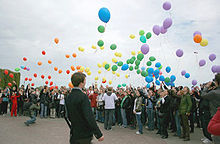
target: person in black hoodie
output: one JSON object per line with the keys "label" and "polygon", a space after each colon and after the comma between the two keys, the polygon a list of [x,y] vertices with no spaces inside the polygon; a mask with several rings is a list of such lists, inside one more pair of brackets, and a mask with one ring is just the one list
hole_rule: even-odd
{"label": "person in black hoodie", "polygon": [[190,129],[191,127],[190,133],[194,133],[194,118],[196,110],[196,102],[195,97],[193,91],[191,91],[190,94],[192,103],[192,107],[191,112],[189,117],[190,123]]}
{"label": "person in black hoodie", "polygon": [[47,86],[45,86],[44,89],[41,90],[40,97],[40,110],[41,108],[40,117],[43,118],[43,117],[46,118],[47,116],[47,110],[49,102],[49,95],[47,91]]}
{"label": "person in black hoodie", "polygon": [[83,89],[86,83],[86,75],[80,72],[77,72],[72,75],[71,81],[74,87],[71,92],[66,98],[65,101],[66,115],[70,122],[71,122],[70,131],[70,144],[91,144],[92,139],[94,134],[99,141],[103,141],[104,137],[97,125],[95,119],[94,115],[92,112],[91,106],[88,97],[85,93],[82,92],[82,87]]}

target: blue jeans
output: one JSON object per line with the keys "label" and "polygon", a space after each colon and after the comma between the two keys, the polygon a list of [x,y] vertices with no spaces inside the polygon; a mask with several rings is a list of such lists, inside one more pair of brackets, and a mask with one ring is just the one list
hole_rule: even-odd
{"label": "blue jeans", "polygon": [[113,109],[105,109],[105,117],[104,128],[107,129],[111,129],[112,128],[113,114],[115,110]]}
{"label": "blue jeans", "polygon": [[98,122],[98,110],[96,108],[96,119]]}
{"label": "blue jeans", "polygon": [[30,118],[32,119],[26,121],[28,122],[26,123],[30,124],[34,123],[36,120],[35,114],[34,116],[33,114]]}
{"label": "blue jeans", "polygon": [[177,135],[180,136],[181,136],[181,129],[180,118],[178,110],[177,110],[175,114],[175,119],[177,131]]}
{"label": "blue jeans", "polygon": [[98,121],[104,123],[104,114],[103,113],[105,112],[101,111],[97,111],[98,117]]}
{"label": "blue jeans", "polygon": [[126,113],[125,109],[121,108],[121,112],[123,123],[123,127],[127,127],[127,122]]}
{"label": "blue jeans", "polygon": [[136,114],[136,118],[139,129],[139,131],[142,135],[143,131],[143,125],[141,121],[141,114]]}
{"label": "blue jeans", "polygon": [[154,110],[151,108],[147,108],[148,124],[148,126],[150,130],[154,130]]}
{"label": "blue jeans", "polygon": [[41,118],[46,117],[47,117],[47,106],[45,104],[41,103],[40,106],[41,104],[41,111],[40,116]]}

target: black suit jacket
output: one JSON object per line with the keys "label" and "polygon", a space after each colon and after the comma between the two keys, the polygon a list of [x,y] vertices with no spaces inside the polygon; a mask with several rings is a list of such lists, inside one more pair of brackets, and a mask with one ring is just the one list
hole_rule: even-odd
{"label": "black suit jacket", "polygon": [[169,113],[170,109],[170,105],[171,101],[170,96],[166,96],[165,100],[164,98],[165,101],[162,105],[161,103],[160,112],[163,113]]}
{"label": "black suit jacket", "polygon": [[82,139],[89,138],[93,137],[93,133],[98,140],[101,136],[102,138],[102,134],[96,123],[94,116],[94,115],[92,112],[91,106],[87,95],[82,92],[81,90],[77,89],[72,89],[71,93],[68,95],[65,102],[66,106],[68,119],[70,120],[71,124],[71,128],[70,135],[71,133],[70,140],[71,141],[73,141]]}

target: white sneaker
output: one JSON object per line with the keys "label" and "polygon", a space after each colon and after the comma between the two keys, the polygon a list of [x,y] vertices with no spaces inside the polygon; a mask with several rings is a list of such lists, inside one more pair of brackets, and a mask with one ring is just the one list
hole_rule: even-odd
{"label": "white sneaker", "polygon": [[212,144],[212,142],[208,139],[206,139],[202,142],[205,144]]}
{"label": "white sneaker", "polygon": [[201,141],[203,141],[208,138],[203,137],[205,138],[201,138]]}
{"label": "white sneaker", "polygon": [[138,135],[142,134],[138,131],[135,133]]}

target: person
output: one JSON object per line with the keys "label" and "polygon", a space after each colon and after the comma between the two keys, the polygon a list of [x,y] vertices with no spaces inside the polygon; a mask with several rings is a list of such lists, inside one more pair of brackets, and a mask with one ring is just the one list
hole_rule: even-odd
{"label": "person", "polygon": [[55,92],[55,91],[54,89],[50,95],[49,94],[50,101],[49,105],[50,111],[50,118],[55,118],[56,117],[56,113],[55,100],[57,97],[55,96],[57,96]]}
{"label": "person", "polygon": [[213,141],[215,144],[220,143],[220,138],[219,140],[220,134],[220,107],[219,107],[216,113],[213,117],[209,123],[208,128],[208,132],[215,136],[216,137],[218,137],[218,139],[216,138],[213,139]]}
{"label": "person", "polygon": [[102,123],[104,123],[104,102],[102,100],[104,94],[102,89],[100,89],[100,92],[97,98],[97,107],[98,121]]}
{"label": "person", "polygon": [[95,87],[93,94],[92,92],[89,96],[90,102],[91,100],[91,105],[93,113],[96,114],[96,120],[98,120],[98,116],[97,105],[98,89],[96,88]]}
{"label": "person", "polygon": [[65,110],[64,105],[65,103],[64,96],[65,98],[64,93],[65,95],[64,89],[58,97],[59,100],[60,98],[59,108],[59,112],[58,116],[59,118],[64,116],[63,114],[64,112],[64,108]]}
{"label": "person", "polygon": [[21,96],[15,92],[12,92],[11,100],[12,102],[11,115],[12,118],[14,113],[15,118],[17,115],[17,98]]}
{"label": "person", "polygon": [[111,92],[113,91],[113,88],[112,87],[108,87],[108,92],[104,94],[104,95],[102,99],[104,101],[105,105],[105,113],[104,128],[107,130],[111,130],[112,128],[113,114],[115,110],[115,101],[118,100],[118,99],[115,93]]}
{"label": "person", "polygon": [[80,72],[77,72],[72,75],[71,80],[72,83],[74,87],[71,92],[66,98],[65,101],[66,115],[69,120],[71,124],[70,131],[70,144],[91,144],[92,139],[93,135],[100,141],[104,141],[104,137],[96,123],[90,104],[88,97],[85,93],[82,92],[82,88],[84,88],[86,83],[86,75]]}
{"label": "person", "polygon": [[127,92],[125,90],[123,94],[124,94],[124,96],[122,100],[120,106],[121,104],[121,113],[122,117],[123,125],[124,128],[128,128],[127,127],[128,122],[127,124],[128,120],[127,122],[126,110],[129,106],[129,97]]}
{"label": "person", "polygon": [[49,98],[48,89],[46,85],[44,88],[44,89],[41,90],[40,97],[40,110],[41,108],[40,117],[43,118],[47,118],[47,110],[49,102]]}

